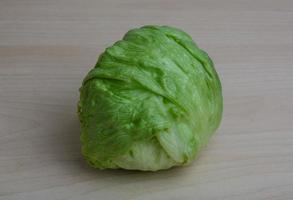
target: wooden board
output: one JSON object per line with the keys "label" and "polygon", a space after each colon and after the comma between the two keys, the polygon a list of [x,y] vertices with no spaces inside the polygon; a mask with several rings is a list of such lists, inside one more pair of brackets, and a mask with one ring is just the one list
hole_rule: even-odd
{"label": "wooden board", "polygon": [[[289,0],[177,0],[115,0],[0,0],[0,200],[77,200],[81,199],[110,200],[175,200],[179,199],[224,200],[289,200],[293,199],[293,1]],[[80,154],[79,125],[76,114],[76,105],[79,96],[78,89],[84,76],[94,66],[98,55],[108,46],[122,37],[127,30],[146,24],[163,24],[179,27],[188,32],[201,47],[206,50],[213,59],[222,81],[225,104],[224,116],[221,126],[197,161],[190,166],[154,173],[146,173],[118,170],[107,170],[101,171],[92,169],[85,164]]]}

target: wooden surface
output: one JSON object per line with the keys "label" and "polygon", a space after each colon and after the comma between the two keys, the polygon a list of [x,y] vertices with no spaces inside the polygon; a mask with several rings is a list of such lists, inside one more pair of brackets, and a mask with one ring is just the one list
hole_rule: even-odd
{"label": "wooden surface", "polygon": [[[287,0],[198,0],[158,0],[141,1],[137,0],[0,0],[0,200],[7,200],[128,200],[174,200],[181,199],[220,200],[293,200],[293,0]],[[146,24],[165,24],[179,27],[189,33],[199,45],[213,58],[222,81],[225,103],[225,110],[221,126],[197,161],[190,166],[154,173],[146,173],[118,170],[110,170],[100,171],[89,168],[80,156],[79,125],[76,114],[76,104],[78,100],[78,89],[88,70],[92,68],[103,49],[122,37],[126,30]]]}

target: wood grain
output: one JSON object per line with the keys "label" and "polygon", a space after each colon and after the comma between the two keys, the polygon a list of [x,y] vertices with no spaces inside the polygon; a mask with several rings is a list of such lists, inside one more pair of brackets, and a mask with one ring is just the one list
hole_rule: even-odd
{"label": "wood grain", "polygon": [[[122,1],[104,0],[0,0],[0,7],[0,200],[7,200],[63,200],[67,199],[140,200],[152,199],[157,200],[183,199],[220,200],[289,200],[293,198],[293,2],[289,0],[181,0],[151,0],[147,1],[129,0]],[[78,100],[78,89],[84,76],[95,63],[98,55],[108,46],[120,38],[129,29],[146,24],[165,24],[180,27],[190,34],[202,48],[206,50],[214,60],[222,81],[225,103],[224,117],[220,128],[196,162],[189,166],[155,173],[146,173],[118,170],[93,170],[86,165],[80,155],[79,128],[76,113],[76,104]]]}

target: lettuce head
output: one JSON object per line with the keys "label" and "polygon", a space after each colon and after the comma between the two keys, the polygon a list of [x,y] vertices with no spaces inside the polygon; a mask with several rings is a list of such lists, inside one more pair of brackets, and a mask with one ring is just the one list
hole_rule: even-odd
{"label": "lettuce head", "polygon": [[78,113],[81,125],[81,131],[82,153],[89,164],[98,169],[113,168],[121,168],[135,170],[154,171],[190,163],[195,158],[219,125],[222,115],[223,103],[220,80],[213,66],[213,62],[206,53],[197,46],[189,35],[179,29],[166,26],[146,26],[128,31],[123,38],[105,50],[100,56],[96,65],[86,76],[80,89],[80,100],[78,104]]}

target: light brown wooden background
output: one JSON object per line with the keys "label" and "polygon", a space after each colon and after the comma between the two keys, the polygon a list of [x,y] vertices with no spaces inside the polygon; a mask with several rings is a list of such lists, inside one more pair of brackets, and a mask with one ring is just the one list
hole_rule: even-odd
{"label": "light brown wooden background", "polygon": [[[220,200],[293,200],[293,0],[151,0],[145,1],[131,0],[0,0],[0,200],[90,200],[175,200],[179,199]],[[213,59],[222,81],[225,104],[223,120],[220,128],[198,160],[189,166],[155,173],[143,173],[119,170],[109,171],[100,171],[89,168],[83,161],[80,154],[79,125],[76,114],[76,104],[78,100],[78,89],[88,70],[94,66],[98,55],[103,49],[122,37],[126,30],[146,24],[164,24],[179,27],[189,33],[199,45],[208,52]]]}

